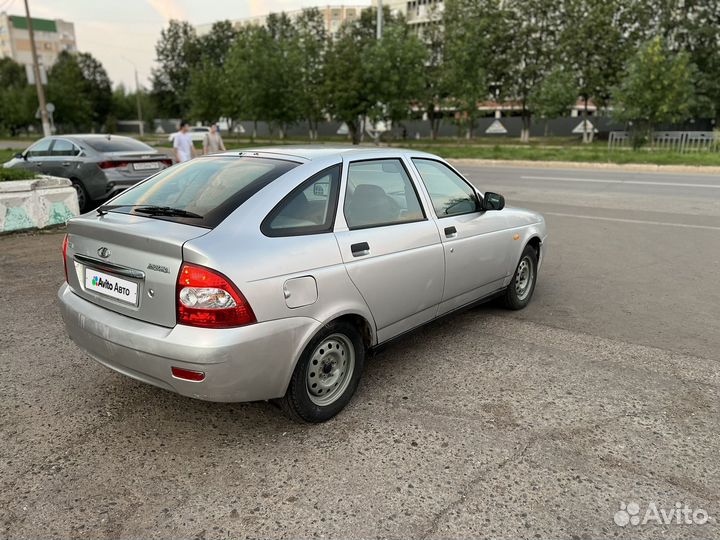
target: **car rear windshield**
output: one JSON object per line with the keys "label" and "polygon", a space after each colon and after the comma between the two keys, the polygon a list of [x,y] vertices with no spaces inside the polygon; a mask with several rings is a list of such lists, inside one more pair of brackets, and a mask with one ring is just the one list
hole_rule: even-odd
{"label": "car rear windshield", "polygon": [[298,163],[284,160],[249,157],[202,157],[167,169],[126,191],[108,204],[112,211],[149,216],[147,212],[136,212],[142,206],[165,207],[194,214],[201,217],[162,215],[156,214],[151,217],[211,228],[215,227],[244,202],[262,188],[298,165]]}
{"label": "car rear windshield", "polygon": [[146,144],[128,137],[94,137],[83,139],[83,142],[95,150],[102,153],[117,152],[156,152],[153,148]]}

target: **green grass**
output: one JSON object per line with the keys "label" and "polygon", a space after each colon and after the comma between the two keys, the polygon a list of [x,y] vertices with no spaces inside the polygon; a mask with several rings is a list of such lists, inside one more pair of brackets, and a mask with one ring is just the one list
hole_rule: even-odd
{"label": "green grass", "polygon": [[23,169],[8,169],[2,168],[1,164],[11,159],[15,154],[19,152],[18,150],[10,149],[0,149],[0,181],[21,180],[35,178],[35,173],[31,171]]}
{"label": "green grass", "polygon": [[35,178],[35,174],[31,171],[22,169],[10,169],[0,168],[0,181],[23,180]]}

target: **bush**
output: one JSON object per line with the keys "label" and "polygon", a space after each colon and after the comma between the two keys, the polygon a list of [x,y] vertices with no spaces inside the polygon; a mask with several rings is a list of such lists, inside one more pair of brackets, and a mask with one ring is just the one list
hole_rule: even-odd
{"label": "bush", "polygon": [[29,170],[23,169],[16,169],[0,168],[0,181],[22,180],[35,178],[35,173]]}

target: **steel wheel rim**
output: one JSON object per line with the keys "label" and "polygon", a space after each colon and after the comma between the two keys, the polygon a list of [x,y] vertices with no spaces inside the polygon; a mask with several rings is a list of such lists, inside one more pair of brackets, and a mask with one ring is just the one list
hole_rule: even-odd
{"label": "steel wheel rim", "polygon": [[348,337],[342,334],[336,333],[325,338],[314,350],[310,357],[306,374],[306,385],[310,401],[319,406],[326,406],[335,402],[344,392],[347,388],[354,372],[355,360],[354,346]]}
{"label": "steel wheel rim", "polygon": [[532,288],[532,285],[534,281],[534,267],[532,259],[526,255],[520,262],[517,269],[515,277],[515,289],[518,299],[522,301],[528,296]]}

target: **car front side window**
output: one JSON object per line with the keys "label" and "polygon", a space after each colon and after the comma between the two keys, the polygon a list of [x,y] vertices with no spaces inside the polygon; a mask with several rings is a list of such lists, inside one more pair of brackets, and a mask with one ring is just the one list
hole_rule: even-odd
{"label": "car front side window", "polygon": [[47,138],[39,141],[30,147],[26,152],[26,157],[29,158],[45,157],[50,155],[50,147],[54,139]]}
{"label": "car front side window", "polygon": [[349,165],[347,186],[344,204],[344,213],[349,230],[413,222],[424,220],[425,216],[416,191],[400,159],[380,159],[354,162]]}
{"label": "car front side window", "polygon": [[440,162],[428,159],[413,158],[413,162],[419,173],[427,189],[433,204],[436,214],[440,218],[479,211],[478,199],[475,190],[461,177],[446,165]]}

